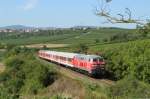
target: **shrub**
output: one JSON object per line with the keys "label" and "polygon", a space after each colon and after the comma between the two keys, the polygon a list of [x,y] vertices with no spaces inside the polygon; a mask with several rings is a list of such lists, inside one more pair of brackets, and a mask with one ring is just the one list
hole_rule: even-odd
{"label": "shrub", "polygon": [[18,47],[11,50],[7,53],[7,57],[5,57],[6,71],[1,74],[0,77],[0,85],[3,85],[3,89],[7,91],[8,96],[12,96],[16,98],[15,99],[19,98],[20,94],[24,93],[25,95],[28,94],[37,94],[39,90],[46,87],[54,82],[55,77],[55,73],[49,70],[49,68],[43,64],[40,63],[34,56],[29,49],[19,48]]}
{"label": "shrub", "polygon": [[132,77],[127,77],[122,80],[117,82],[117,84],[111,87],[110,88],[108,92],[109,92],[109,95],[112,99],[112,97],[115,98],[119,98],[123,99],[123,98],[125,99],[130,98],[134,99],[132,98],[145,98],[143,99],[148,98],[150,97],[150,86],[144,83],[137,80],[136,78]]}
{"label": "shrub", "polygon": [[136,40],[140,38],[140,35],[136,33],[130,33],[126,32],[128,33],[119,33],[114,35],[110,37],[110,41],[113,42],[123,42]]}
{"label": "shrub", "polygon": [[95,43],[99,43],[101,41],[99,39],[95,39]]}
{"label": "shrub", "polygon": [[15,99],[15,97],[14,97],[8,93],[5,87],[1,86],[0,87],[0,99]]}
{"label": "shrub", "polygon": [[150,46],[149,42],[141,41],[143,42],[136,41],[138,42],[131,42],[120,45],[121,46],[110,47],[106,49],[104,49],[104,54],[107,61],[107,63],[106,67],[109,72],[113,73],[115,79],[117,80],[121,79],[130,74],[135,76],[138,79],[144,81],[148,83],[150,83],[150,76],[149,69],[150,71],[149,63],[150,65],[149,59],[150,61],[150,55],[149,57],[150,52],[149,48]]}
{"label": "shrub", "polygon": [[87,53],[89,48],[86,44],[80,43],[80,44],[76,46],[78,54],[79,53]]}

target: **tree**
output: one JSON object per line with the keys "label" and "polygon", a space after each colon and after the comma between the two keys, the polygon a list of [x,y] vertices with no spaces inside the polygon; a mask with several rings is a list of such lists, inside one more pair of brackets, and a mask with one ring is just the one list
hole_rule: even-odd
{"label": "tree", "polygon": [[86,44],[81,43],[77,46],[78,50],[77,48],[78,51],[76,52],[87,54],[89,48],[88,47]]}

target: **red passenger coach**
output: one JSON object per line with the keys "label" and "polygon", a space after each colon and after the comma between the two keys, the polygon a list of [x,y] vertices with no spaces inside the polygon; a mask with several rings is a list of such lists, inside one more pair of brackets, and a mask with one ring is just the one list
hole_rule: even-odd
{"label": "red passenger coach", "polygon": [[101,56],[93,55],[88,55],[73,53],[62,52],[52,51],[44,50],[40,50],[38,54],[40,58],[41,58],[52,61],[53,62],[54,62],[67,66],[79,69],[84,70],[90,73],[91,74],[99,73],[103,71],[104,69],[105,62],[104,61],[102,57]]}

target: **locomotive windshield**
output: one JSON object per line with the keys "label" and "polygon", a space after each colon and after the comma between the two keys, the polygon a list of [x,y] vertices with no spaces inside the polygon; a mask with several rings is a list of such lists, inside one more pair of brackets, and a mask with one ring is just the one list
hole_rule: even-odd
{"label": "locomotive windshield", "polygon": [[94,62],[98,62],[103,61],[103,58],[101,57],[96,57],[98,58],[94,58],[93,61]]}

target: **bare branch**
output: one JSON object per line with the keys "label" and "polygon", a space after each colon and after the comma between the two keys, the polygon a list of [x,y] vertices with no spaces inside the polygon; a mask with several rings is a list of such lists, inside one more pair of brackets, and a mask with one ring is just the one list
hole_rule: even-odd
{"label": "bare branch", "polygon": [[[120,13],[116,15],[120,16],[119,17],[115,17],[110,14],[110,11],[107,10],[106,5],[105,8],[103,4],[100,8],[101,9],[97,9],[96,11],[96,15],[103,17],[105,17],[107,20],[108,21],[111,23],[131,23],[136,24],[143,25],[145,24],[140,21],[142,20],[134,19],[132,17],[132,13],[130,9],[128,8],[125,9],[125,14],[127,14],[127,16]],[[105,0],[106,2],[107,3],[113,1],[111,0]]]}
{"label": "bare branch", "polygon": [[117,15],[121,16],[121,19],[124,20],[124,15],[120,14]]}
{"label": "bare branch", "polygon": [[130,9],[128,8],[127,7],[125,13],[130,17],[127,19],[131,20],[132,16],[132,13]]}

